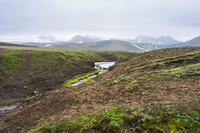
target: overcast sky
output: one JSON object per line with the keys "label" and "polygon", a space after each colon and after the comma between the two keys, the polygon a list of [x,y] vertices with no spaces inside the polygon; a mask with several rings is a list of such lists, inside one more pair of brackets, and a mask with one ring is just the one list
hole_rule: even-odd
{"label": "overcast sky", "polygon": [[45,35],[52,35],[59,38],[60,37],[68,39],[74,35],[78,34],[83,35],[90,35],[108,38],[128,38],[133,39],[141,34],[156,37],[163,35],[169,35],[178,40],[185,40],[200,36],[200,0],[0,0],[0,38],[11,37],[27,37]]}

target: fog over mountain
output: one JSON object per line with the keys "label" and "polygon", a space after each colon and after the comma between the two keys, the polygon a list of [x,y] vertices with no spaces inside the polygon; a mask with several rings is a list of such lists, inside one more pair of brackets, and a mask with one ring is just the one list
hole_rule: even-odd
{"label": "fog over mountain", "polygon": [[39,36],[38,39],[44,40],[52,42],[58,42],[59,40],[53,36],[49,36],[43,35],[41,36]]}

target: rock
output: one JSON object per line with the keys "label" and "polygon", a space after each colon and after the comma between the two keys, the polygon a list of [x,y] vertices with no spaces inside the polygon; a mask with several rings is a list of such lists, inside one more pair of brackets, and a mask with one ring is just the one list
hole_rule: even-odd
{"label": "rock", "polygon": [[64,116],[64,120],[65,119],[71,118],[71,116]]}
{"label": "rock", "polygon": [[34,91],[30,94],[33,95],[38,95],[39,93],[39,91]]}
{"label": "rock", "polygon": [[116,63],[108,68],[109,71],[113,70],[115,67],[119,65],[119,63],[124,62],[124,59],[120,57],[121,58],[117,59]]}
{"label": "rock", "polygon": [[109,71],[113,70],[116,66],[117,65],[113,65],[114,66],[110,66],[108,69]]}
{"label": "rock", "polygon": [[152,104],[150,103],[146,104],[149,106]]}
{"label": "rock", "polygon": [[95,67],[95,63],[93,62],[88,62],[91,67]]}
{"label": "rock", "polygon": [[125,61],[124,60],[124,59],[120,57],[119,60],[118,58],[115,64],[117,64]]}
{"label": "rock", "polygon": [[116,80],[112,82],[115,84],[117,84],[119,82]]}

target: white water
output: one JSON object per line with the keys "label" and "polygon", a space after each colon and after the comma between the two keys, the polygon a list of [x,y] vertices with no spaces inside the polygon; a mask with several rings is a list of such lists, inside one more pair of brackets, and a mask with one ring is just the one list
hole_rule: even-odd
{"label": "white water", "polygon": [[115,62],[96,62],[95,65],[95,67],[93,68],[101,70],[100,75],[103,71],[108,70],[109,67],[115,64]]}
{"label": "white water", "polygon": [[7,112],[13,109],[18,106],[18,103],[15,105],[4,107],[0,107],[0,114],[6,113]]}
{"label": "white water", "polygon": [[99,72],[99,74],[90,76],[89,77],[78,81],[79,82],[73,83],[71,84],[72,88],[74,86],[76,86],[80,84],[90,78],[96,77],[96,76],[102,73],[107,70],[108,70],[109,67],[115,64],[115,62],[96,62],[95,65],[95,67],[93,68],[101,70],[101,72]]}

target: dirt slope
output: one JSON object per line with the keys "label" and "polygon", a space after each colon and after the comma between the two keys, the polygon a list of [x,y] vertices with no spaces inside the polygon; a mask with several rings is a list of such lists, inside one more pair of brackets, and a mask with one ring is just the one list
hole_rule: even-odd
{"label": "dirt slope", "polygon": [[63,119],[74,118],[88,113],[106,108],[119,107],[119,106],[126,107],[152,106],[158,104],[177,103],[181,104],[197,100],[200,98],[200,68],[199,70],[200,62],[200,50],[199,46],[194,48],[181,48],[158,50],[142,54],[134,58],[130,61],[121,63],[112,70],[89,81],[76,87],[59,89],[55,91],[39,95],[24,103],[12,111],[0,117],[0,132],[23,132],[39,126],[46,123]]}

